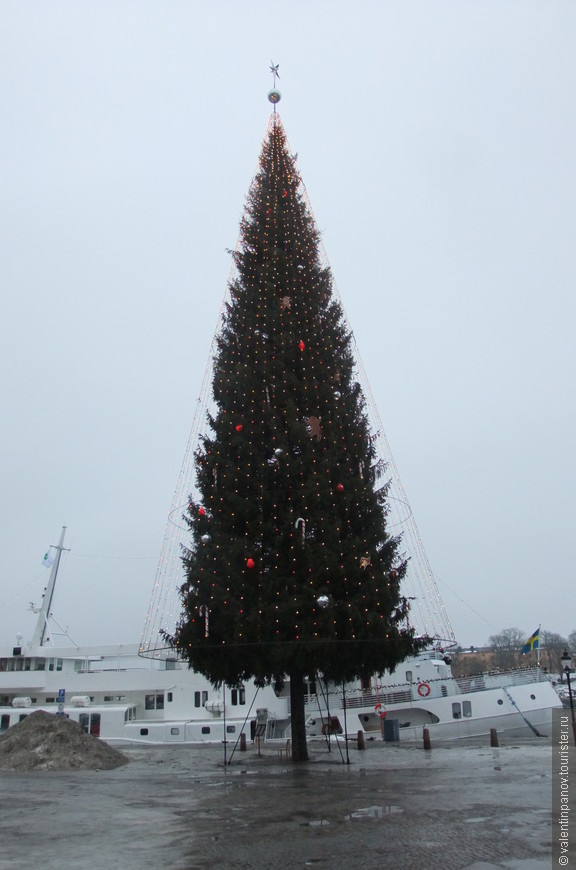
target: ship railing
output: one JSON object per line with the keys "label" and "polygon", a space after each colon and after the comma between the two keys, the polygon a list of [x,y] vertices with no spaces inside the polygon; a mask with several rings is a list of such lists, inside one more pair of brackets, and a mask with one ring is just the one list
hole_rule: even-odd
{"label": "ship railing", "polygon": [[462,694],[466,694],[493,688],[498,688],[511,685],[514,686],[523,685],[539,681],[543,682],[547,680],[548,676],[538,667],[530,667],[521,669],[514,669],[507,671],[495,671],[467,676],[455,677],[456,681]]}
{"label": "ship railing", "polygon": [[[345,703],[347,708],[360,708],[368,706],[374,707],[378,704],[391,705],[402,703],[409,703],[412,699],[412,691],[410,685],[406,688],[400,688],[394,691],[374,693],[364,693],[360,695],[346,695]],[[336,699],[335,707],[344,708],[344,701],[341,697]]]}

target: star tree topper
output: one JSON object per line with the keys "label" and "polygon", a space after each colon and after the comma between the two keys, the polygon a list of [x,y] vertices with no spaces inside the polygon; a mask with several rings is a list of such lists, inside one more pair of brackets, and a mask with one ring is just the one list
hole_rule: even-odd
{"label": "star tree topper", "polygon": [[278,70],[279,68],[279,64],[274,65],[272,60],[269,68],[273,76],[273,83],[274,89],[276,86],[276,79],[280,78]]}

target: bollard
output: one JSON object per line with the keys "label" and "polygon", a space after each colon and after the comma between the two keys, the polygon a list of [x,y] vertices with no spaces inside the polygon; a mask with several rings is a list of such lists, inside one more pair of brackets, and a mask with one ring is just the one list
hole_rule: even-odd
{"label": "bollard", "polygon": [[494,748],[500,747],[499,746],[498,734],[496,728],[491,728],[490,731],[490,746]]}
{"label": "bollard", "polygon": [[357,733],[357,746],[358,750],[365,750],[365,746],[364,733],[361,729]]}
{"label": "bollard", "polygon": [[243,731],[240,735],[240,744],[239,748],[241,752],[245,752],[247,747],[246,746],[246,736],[244,732]]}
{"label": "bollard", "polygon": [[430,738],[429,729],[425,728],[423,728],[423,746],[424,750],[430,750],[431,748],[431,743]]}

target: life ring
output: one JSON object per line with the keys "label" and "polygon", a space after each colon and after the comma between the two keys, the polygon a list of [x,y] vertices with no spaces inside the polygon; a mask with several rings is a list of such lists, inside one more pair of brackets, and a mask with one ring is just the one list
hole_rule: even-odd
{"label": "life ring", "polygon": [[417,688],[418,694],[422,697],[427,697],[430,693],[430,687],[428,683],[420,683]]}
{"label": "life ring", "polygon": [[385,718],[386,716],[386,711],[385,711],[382,703],[378,702],[375,706],[374,709],[381,719]]}

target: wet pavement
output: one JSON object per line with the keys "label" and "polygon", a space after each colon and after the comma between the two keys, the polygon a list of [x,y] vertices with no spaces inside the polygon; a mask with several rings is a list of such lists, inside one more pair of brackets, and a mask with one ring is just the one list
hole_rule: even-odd
{"label": "wet pavement", "polygon": [[65,868],[105,870],[205,870],[209,868],[329,868],[335,870],[382,868],[453,870],[548,870],[551,866],[551,754],[550,741],[508,742],[494,749],[480,743],[436,746],[426,753],[420,745],[369,743],[363,752],[349,746],[349,764],[342,748],[314,742],[310,747],[311,762],[295,765],[280,757],[276,747],[265,745],[260,756],[252,745],[243,753],[237,752],[225,766],[222,746],[128,749],[129,764],[111,771],[2,773],[2,811],[0,815],[0,868],[15,870]]}

